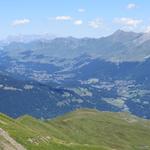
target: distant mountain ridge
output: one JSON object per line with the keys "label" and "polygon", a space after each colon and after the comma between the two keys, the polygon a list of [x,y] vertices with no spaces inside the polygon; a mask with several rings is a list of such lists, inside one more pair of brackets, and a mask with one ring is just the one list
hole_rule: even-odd
{"label": "distant mountain ridge", "polygon": [[[50,58],[50,57],[63,58],[74,58],[81,55],[86,54],[92,56],[98,57],[106,60],[118,62],[123,61],[140,61],[144,60],[150,55],[150,51],[149,49],[150,45],[149,42],[150,38],[150,34],[148,33],[141,33],[127,32],[120,30],[116,31],[116,32],[109,36],[95,39],[93,38],[85,38],[79,39],[71,37],[65,38],[53,38],[50,40],[40,40],[40,36],[38,41],[38,36],[37,36],[34,41],[23,43],[18,41],[20,40],[20,39],[10,43],[9,45],[3,47],[3,50],[9,54],[13,58],[19,57],[21,60],[21,53],[26,52],[24,51],[30,50],[31,53],[30,56],[32,58],[37,55],[41,55]],[[15,49],[18,47],[20,49]],[[12,54],[12,50],[14,54],[16,55]]]}
{"label": "distant mountain ridge", "polygon": [[11,36],[7,36],[7,37],[0,40],[2,42],[0,43],[9,44],[13,42],[16,42],[27,43],[39,40],[40,42],[40,40],[43,41],[51,40],[57,37],[54,37],[56,36],[46,33],[42,33],[44,34],[38,34],[26,35],[22,34]]}

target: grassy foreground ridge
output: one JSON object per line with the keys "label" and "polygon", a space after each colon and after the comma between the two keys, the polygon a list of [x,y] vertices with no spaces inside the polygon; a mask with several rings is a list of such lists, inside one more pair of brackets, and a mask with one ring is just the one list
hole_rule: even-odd
{"label": "grassy foreground ridge", "polygon": [[[6,132],[17,142],[22,145],[25,149],[30,150],[150,150],[150,121],[146,120],[130,115],[127,113],[121,113],[101,112],[96,110],[84,109],[82,110],[77,110],[73,112],[60,117],[54,118],[56,119],[42,121],[29,116],[24,116],[17,119],[13,119],[3,114],[0,114],[0,128]],[[0,134],[0,150],[6,149],[5,146],[7,144],[7,140]]]}

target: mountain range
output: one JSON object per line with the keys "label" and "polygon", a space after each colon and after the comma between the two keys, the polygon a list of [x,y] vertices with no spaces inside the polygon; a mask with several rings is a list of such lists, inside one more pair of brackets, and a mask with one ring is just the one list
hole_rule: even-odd
{"label": "mountain range", "polygon": [[79,39],[71,37],[63,38],[58,37],[49,39],[37,37],[30,40],[20,40],[16,39],[12,41],[1,42],[0,51],[0,112],[4,113],[14,118],[27,114],[37,118],[52,118],[74,110],[80,108],[95,108],[99,110],[116,112],[120,111],[127,112],[145,118],[150,118],[150,73],[149,69],[150,63],[150,33],[136,33],[119,30],[109,36],[100,38],[85,38]]}

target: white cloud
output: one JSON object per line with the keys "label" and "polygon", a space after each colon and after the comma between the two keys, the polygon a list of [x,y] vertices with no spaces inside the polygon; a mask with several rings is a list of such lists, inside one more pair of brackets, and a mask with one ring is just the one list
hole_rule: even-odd
{"label": "white cloud", "polygon": [[55,20],[61,21],[65,21],[72,20],[72,17],[70,16],[57,16],[56,15]]}
{"label": "white cloud", "polygon": [[150,33],[150,26],[147,26],[145,31],[146,33]]}
{"label": "white cloud", "polygon": [[118,18],[114,19],[114,22],[121,25],[131,27],[137,27],[137,25],[138,25],[143,22],[141,21],[143,20],[130,18],[122,17],[122,18]]}
{"label": "white cloud", "polygon": [[137,5],[133,3],[130,3],[127,5],[127,9],[133,9],[137,8]]}
{"label": "white cloud", "polygon": [[103,26],[103,20],[99,18],[96,18],[96,19],[89,22],[89,26],[96,29],[97,28],[99,28]]}
{"label": "white cloud", "polygon": [[14,20],[12,24],[14,26],[18,26],[28,24],[31,22],[29,19],[22,19],[18,20]]}
{"label": "white cloud", "polygon": [[75,20],[74,23],[75,25],[79,25],[83,24],[83,21],[81,20]]}
{"label": "white cloud", "polygon": [[84,10],[86,9],[80,8],[79,7],[78,12],[82,13],[86,11]]}

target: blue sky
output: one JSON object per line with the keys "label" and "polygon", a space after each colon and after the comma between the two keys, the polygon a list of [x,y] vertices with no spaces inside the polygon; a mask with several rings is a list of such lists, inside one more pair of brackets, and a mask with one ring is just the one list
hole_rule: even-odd
{"label": "blue sky", "polygon": [[107,35],[113,32],[118,29],[129,30],[140,32],[146,32],[150,31],[150,0],[0,0],[0,38],[5,37],[9,35],[24,34],[40,34],[47,33],[58,36],[92,37],[99,37]]}

